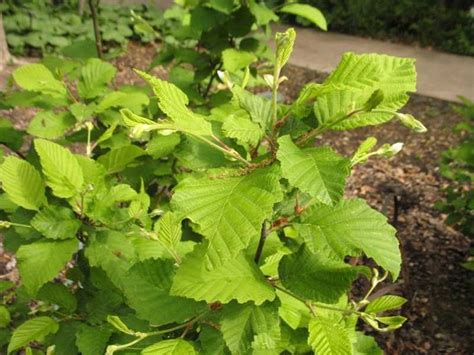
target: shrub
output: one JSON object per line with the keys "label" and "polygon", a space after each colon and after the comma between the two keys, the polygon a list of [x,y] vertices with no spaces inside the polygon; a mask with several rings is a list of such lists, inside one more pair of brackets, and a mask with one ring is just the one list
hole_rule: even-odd
{"label": "shrub", "polygon": [[[474,238],[474,193],[472,186],[474,179],[474,103],[465,98],[462,98],[464,106],[455,108],[457,112],[464,117],[464,122],[457,125],[456,130],[463,137],[458,145],[444,152],[442,158],[440,168],[441,174],[450,180],[450,186],[444,190],[446,197],[445,201],[439,201],[435,206],[441,211],[448,214],[446,223],[455,227],[467,236]],[[474,269],[473,261],[469,261],[465,266]]]}
{"label": "shrub", "polygon": [[[0,166],[1,200],[6,249],[15,252],[22,283],[0,283],[5,305],[1,307],[2,345],[9,341],[8,354],[30,346],[68,354],[110,354],[125,349],[127,353],[160,354],[288,353],[348,354],[366,352],[381,353],[373,339],[355,330],[359,318],[380,332],[399,328],[406,318],[389,313],[401,307],[406,300],[396,295],[371,296],[380,283],[390,276],[393,281],[399,276],[401,258],[394,228],[362,199],[344,199],[345,182],[353,166],[375,156],[389,157],[401,150],[401,143],[375,148],[377,140],[370,136],[350,158],[339,155],[322,140],[325,132],[382,124],[394,118],[420,132],[422,125],[409,115],[398,113],[415,89],[414,60],[371,54],[366,55],[346,54],[335,71],[323,84],[307,84],[293,104],[278,103],[278,88],[287,79],[279,74],[292,53],[295,31],[276,34],[275,74],[264,77],[273,93],[270,100],[245,90],[245,82],[231,80],[229,73],[219,73],[231,96],[227,102],[199,110],[176,85],[136,71],[152,87],[159,110],[146,108],[143,100],[132,100],[134,91],[125,97],[106,88],[114,74],[111,66],[94,59],[60,80],[44,66],[36,63],[19,68],[12,74],[17,85],[26,91],[20,93],[39,106],[52,107],[71,118],[70,128],[57,137],[45,137],[43,129],[28,129],[34,139],[28,154],[8,155]],[[360,277],[370,279],[371,288],[360,299],[349,296],[352,283]],[[16,151],[20,134],[4,123],[4,144]],[[77,154],[64,146],[84,141],[86,154]],[[121,105],[121,116],[113,108]]]}

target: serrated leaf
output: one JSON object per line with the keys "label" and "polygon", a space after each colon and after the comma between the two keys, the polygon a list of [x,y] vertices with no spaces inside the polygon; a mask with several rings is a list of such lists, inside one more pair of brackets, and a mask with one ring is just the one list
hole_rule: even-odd
{"label": "serrated leaf", "polygon": [[37,241],[31,244],[23,245],[18,249],[17,254],[18,265],[22,282],[30,295],[34,295],[40,289],[42,285],[56,277],[77,250],[78,248],[78,241],[75,239],[60,241]]}
{"label": "serrated leaf", "polygon": [[276,48],[276,61],[275,65],[280,69],[287,63],[292,53],[294,44],[296,37],[296,33],[293,28],[289,28],[284,32],[277,32],[275,36]]}
{"label": "serrated leaf", "polygon": [[238,100],[239,104],[241,108],[248,112],[253,122],[258,123],[264,130],[269,128],[269,125],[271,121],[272,110],[271,107],[271,101],[261,96],[253,94],[242,89],[234,88],[233,93]]}
{"label": "serrated leaf", "polygon": [[244,176],[216,179],[204,177],[199,179],[191,178],[183,180],[177,185],[171,202],[174,210],[184,218],[188,218],[199,226],[199,232],[209,240],[209,249],[208,254],[209,262],[213,265],[219,265],[223,260],[232,258],[248,245],[251,239],[259,237],[262,223],[272,213],[273,205],[281,199],[281,193],[278,174],[274,168],[257,170],[248,175]]}
{"label": "serrated leaf", "polygon": [[66,88],[63,83],[55,79],[52,73],[43,64],[29,64],[21,66],[13,71],[12,75],[17,85],[26,90],[39,92],[58,98],[65,98],[67,94]]}
{"label": "serrated leaf", "polygon": [[144,150],[139,147],[135,145],[128,145],[122,147],[116,148],[99,157],[97,160],[100,163],[106,168],[108,174],[112,174],[120,172],[124,169],[137,158],[146,154]]}
{"label": "serrated leaf", "polygon": [[355,114],[331,128],[338,130],[350,129],[368,125],[374,125],[383,123],[391,119],[394,115],[382,111],[395,111],[401,108],[408,100],[407,93],[416,91],[416,74],[413,59],[374,54],[362,54],[346,53],[336,69],[328,78],[322,86],[332,89],[319,96],[315,108],[315,114],[319,122],[326,123],[357,108],[363,108],[367,101],[376,90],[381,90],[384,95],[383,99],[377,106],[377,110]]}
{"label": "serrated leaf", "polygon": [[370,313],[377,313],[386,311],[400,308],[404,304],[408,301],[404,298],[399,296],[393,295],[384,295],[370,302],[366,307],[365,312]]}
{"label": "serrated leaf", "polygon": [[298,227],[300,232],[312,250],[320,250],[333,254],[341,259],[348,255],[355,256],[365,253],[369,257],[373,258],[378,264],[391,273],[393,278],[397,278],[400,271],[401,258],[398,241],[395,235],[396,231],[387,221],[386,217],[369,207],[364,200],[358,199],[345,200],[333,207],[321,205],[313,207],[302,215],[303,224]]}
{"label": "serrated leaf", "polygon": [[64,198],[74,197],[81,189],[84,181],[82,169],[74,155],[70,151],[56,143],[40,139],[36,139],[34,142],[35,149],[39,156],[43,172],[46,177],[47,184],[53,191],[54,195]]}
{"label": "serrated leaf", "polygon": [[308,343],[318,355],[350,355],[353,353],[348,331],[344,327],[341,323],[338,323],[333,319],[317,316],[310,320],[308,329],[309,333]]}
{"label": "serrated leaf", "polygon": [[67,112],[63,112],[57,113],[50,111],[42,111],[37,113],[29,125],[27,131],[30,135],[41,138],[50,139],[55,139],[63,136],[68,128],[71,128],[75,122],[75,118]]}
{"label": "serrated leaf", "polygon": [[30,319],[26,321],[16,328],[11,337],[10,342],[8,346],[8,354],[27,345],[33,341],[42,341],[46,335],[58,332],[59,327],[58,323],[53,319],[49,317],[43,316]]}
{"label": "serrated leaf", "polygon": [[310,317],[310,313],[308,307],[303,303],[299,300],[281,291],[277,290],[277,295],[280,301],[281,305],[279,308],[279,316],[293,329],[303,328],[307,328],[309,321]]}
{"label": "serrated leaf", "polygon": [[306,299],[329,303],[335,302],[345,293],[349,290],[352,283],[357,277],[358,272],[356,268],[339,261],[329,259],[322,254],[314,254],[303,244],[296,253],[284,256],[281,261],[279,267],[279,275],[282,283],[287,289],[300,296]]}
{"label": "serrated leaf", "polygon": [[142,93],[138,92],[131,92],[113,91],[104,96],[98,104],[96,108],[96,112],[99,113],[103,112],[108,109],[114,107],[123,107],[129,109],[133,111],[139,111],[145,106],[149,105],[149,100],[148,96]]}
{"label": "serrated leaf", "polygon": [[197,354],[192,344],[182,339],[170,339],[168,340],[163,340],[150,346],[149,346],[142,350],[141,354],[146,355],[192,355]]}
{"label": "serrated leaf", "polygon": [[175,270],[172,260],[147,260],[136,264],[124,275],[122,290],[127,300],[127,304],[137,312],[137,316],[150,322],[155,325],[162,325],[175,322],[180,323],[192,317],[205,310],[205,304],[196,302],[188,298],[181,297],[170,295],[169,291]]}
{"label": "serrated leaf", "polygon": [[241,305],[234,303],[225,306],[222,312],[220,324],[224,339],[232,354],[246,354],[255,353],[261,351],[278,354],[278,343],[281,337],[278,313],[278,308],[276,304],[267,302],[259,306],[249,303]]}
{"label": "serrated leaf", "polygon": [[236,300],[240,303],[251,301],[258,305],[267,300],[272,300],[275,296],[273,289],[268,283],[253,261],[250,260],[241,254],[235,256],[231,259],[227,259],[218,266],[211,268],[207,267],[206,253],[206,245],[202,244],[196,247],[194,251],[185,257],[176,274],[171,289],[171,294],[205,301],[208,303],[216,302],[227,303],[232,300]]}
{"label": "serrated leaf", "polygon": [[236,116],[230,115],[225,120],[222,126],[223,131],[227,137],[236,139],[239,144],[244,146],[248,145],[252,146],[256,146],[262,137],[263,136],[263,132],[259,125],[253,122],[246,118],[240,116]]}
{"label": "serrated leaf", "polygon": [[108,83],[115,77],[116,71],[115,66],[96,58],[90,58],[81,70],[81,78],[77,87],[79,95],[83,98],[88,99],[94,98],[102,94],[106,91]]}
{"label": "serrated leaf", "polygon": [[232,73],[244,68],[248,66],[257,60],[257,57],[253,53],[232,48],[227,48],[222,53],[223,68],[228,71]]}
{"label": "serrated leaf", "polygon": [[334,152],[328,147],[307,148],[303,149],[298,148],[292,141],[290,136],[284,136],[278,139],[279,146],[277,157],[281,164],[282,172],[282,176],[289,180],[290,184],[298,188],[302,191],[316,198],[321,202],[329,205],[333,205],[340,201],[343,195],[345,186],[345,181],[350,172],[350,161]]}
{"label": "serrated leaf", "polygon": [[67,287],[62,284],[58,283],[49,282],[42,286],[38,293],[37,297],[39,300],[46,301],[52,304],[58,305],[63,312],[70,313],[74,312],[77,306],[77,301],[74,295],[70,291]]}
{"label": "serrated leaf", "polygon": [[181,219],[177,217],[174,213],[170,212],[166,212],[154,225],[154,229],[158,236],[158,240],[162,243],[165,248],[173,253],[175,253],[182,234]]}
{"label": "serrated leaf", "polygon": [[315,25],[321,29],[325,31],[327,30],[327,23],[325,18],[321,11],[315,7],[307,4],[289,3],[291,4],[287,4],[278,10],[281,12],[292,14],[303,18],[311,22]]}
{"label": "serrated leaf", "polygon": [[191,111],[187,106],[189,101],[185,93],[176,86],[172,84],[149,75],[143,72],[138,71],[136,72],[149,83],[158,99],[158,104],[160,108],[172,121],[171,123],[164,124],[163,129],[171,129],[193,135],[198,136],[212,136],[213,133],[211,124],[202,116]]}
{"label": "serrated leaf", "polygon": [[107,343],[112,333],[110,329],[101,327],[96,327],[90,326],[86,324],[81,324],[76,334],[76,345],[82,355],[93,355],[104,354]]}
{"label": "serrated leaf", "polygon": [[32,165],[25,161],[9,155],[0,167],[0,180],[2,183],[2,188],[6,193],[9,199],[20,207],[31,210],[38,210],[43,203],[46,202],[44,184],[39,173]]}
{"label": "serrated leaf", "polygon": [[81,225],[81,223],[70,209],[57,206],[51,205],[44,208],[39,212],[35,216],[31,221],[32,226],[46,237],[53,239],[67,239],[74,238]]}

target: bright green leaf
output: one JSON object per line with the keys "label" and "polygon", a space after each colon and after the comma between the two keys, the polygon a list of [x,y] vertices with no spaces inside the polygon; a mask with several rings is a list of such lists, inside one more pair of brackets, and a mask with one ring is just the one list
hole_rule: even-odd
{"label": "bright green leaf", "polygon": [[307,4],[289,3],[282,7],[279,11],[282,12],[292,14],[303,18],[308,20],[321,29],[325,31],[327,30],[327,24],[324,16],[319,9],[313,6]]}
{"label": "bright green leaf", "polygon": [[81,224],[81,223],[70,209],[57,206],[51,205],[44,208],[39,212],[35,216],[31,221],[32,226],[46,237],[53,239],[66,239],[75,238],[77,232]]}
{"label": "bright green leaf", "polygon": [[27,345],[33,341],[42,341],[46,335],[55,333],[58,331],[59,327],[58,323],[50,317],[43,316],[30,319],[18,326],[13,333],[12,337],[8,346],[8,354]]}

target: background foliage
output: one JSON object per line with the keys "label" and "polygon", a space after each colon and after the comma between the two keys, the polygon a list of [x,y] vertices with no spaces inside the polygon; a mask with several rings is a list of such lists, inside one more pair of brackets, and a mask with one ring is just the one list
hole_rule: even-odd
{"label": "background foliage", "polygon": [[412,43],[418,43],[424,46],[432,46],[448,52],[466,55],[474,55],[474,16],[471,7],[472,1],[461,0],[457,1],[433,0],[403,0],[399,1],[385,0],[307,0],[306,2],[319,7],[327,17],[330,30],[355,35],[360,35],[383,39],[391,39],[395,41],[404,41]]}

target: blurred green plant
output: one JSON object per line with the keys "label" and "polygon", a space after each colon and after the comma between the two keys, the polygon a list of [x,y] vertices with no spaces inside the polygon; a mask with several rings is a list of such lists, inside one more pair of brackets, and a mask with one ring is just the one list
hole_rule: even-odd
{"label": "blurred green plant", "polygon": [[[474,103],[466,98],[462,97],[463,106],[455,106],[454,109],[463,117],[463,121],[456,126],[455,130],[461,137],[460,143],[456,146],[451,148],[443,153],[441,161],[440,170],[441,174],[450,180],[450,186],[444,190],[446,197],[444,201],[440,201],[436,203],[436,207],[442,212],[447,214],[446,223],[453,226],[472,239],[474,238],[474,191],[473,187],[474,177]],[[466,267],[474,270],[474,261],[470,259],[464,264]]]}

